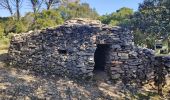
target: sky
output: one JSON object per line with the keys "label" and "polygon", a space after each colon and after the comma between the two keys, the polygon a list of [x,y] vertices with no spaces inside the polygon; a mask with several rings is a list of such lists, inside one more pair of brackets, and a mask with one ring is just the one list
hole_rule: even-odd
{"label": "sky", "polygon": [[[132,8],[135,12],[138,8],[138,4],[143,2],[143,0],[81,0],[81,3],[89,3],[89,4],[91,8],[95,8],[96,10],[100,15],[107,14],[114,12],[119,9],[123,7],[125,7]],[[22,6],[21,11],[22,15],[23,15],[27,12],[31,11],[31,10],[27,3],[29,3],[27,2],[25,3],[23,3],[23,8]],[[0,17],[5,17],[10,15],[9,12],[3,9],[0,9]]]}

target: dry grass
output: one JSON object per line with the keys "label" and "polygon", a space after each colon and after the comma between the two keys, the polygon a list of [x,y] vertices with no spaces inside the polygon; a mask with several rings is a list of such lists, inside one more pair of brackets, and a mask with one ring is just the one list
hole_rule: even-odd
{"label": "dry grass", "polygon": [[9,44],[10,39],[3,37],[5,38],[1,38],[0,41],[0,50],[4,50],[8,49],[10,42]]}
{"label": "dry grass", "polygon": [[157,92],[157,87],[155,87],[153,82],[147,84],[143,86],[142,90],[137,94],[133,97],[135,97],[135,99],[140,100],[170,100],[170,77],[167,77],[166,85],[164,86],[163,91],[163,96],[159,96]]}
{"label": "dry grass", "polygon": [[0,48],[0,54],[4,54],[8,52],[8,50],[6,49],[1,50]]}
{"label": "dry grass", "polygon": [[9,45],[4,44],[0,44],[0,50],[7,50],[8,49]]}

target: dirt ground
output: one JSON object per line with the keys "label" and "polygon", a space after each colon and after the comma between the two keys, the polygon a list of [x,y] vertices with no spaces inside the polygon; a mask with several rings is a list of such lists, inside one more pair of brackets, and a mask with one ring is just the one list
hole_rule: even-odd
{"label": "dirt ground", "polygon": [[95,80],[86,82],[87,81],[78,81],[64,77],[56,76],[52,76],[38,75],[37,73],[31,72],[28,70],[17,69],[12,67],[10,67],[5,64],[7,61],[7,56],[6,51],[1,51],[0,56],[0,100],[138,100],[163,100],[167,99],[168,100],[168,97],[170,97],[170,82],[169,80],[168,85],[165,86],[164,92],[166,92],[164,96],[165,97],[159,97],[156,92],[156,89],[155,89],[148,84],[140,90],[140,92],[134,95],[128,94],[124,94],[124,91],[120,88],[119,84],[115,85],[110,81],[106,78],[107,76],[100,77],[102,73],[97,73],[95,77],[96,78]]}

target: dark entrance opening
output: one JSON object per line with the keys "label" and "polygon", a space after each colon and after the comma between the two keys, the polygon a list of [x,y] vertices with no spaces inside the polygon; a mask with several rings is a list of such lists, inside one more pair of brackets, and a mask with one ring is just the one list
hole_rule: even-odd
{"label": "dark entrance opening", "polygon": [[104,71],[105,70],[106,62],[108,55],[108,53],[110,45],[108,44],[99,44],[98,43],[97,48],[94,55],[95,66],[94,67],[94,71]]}

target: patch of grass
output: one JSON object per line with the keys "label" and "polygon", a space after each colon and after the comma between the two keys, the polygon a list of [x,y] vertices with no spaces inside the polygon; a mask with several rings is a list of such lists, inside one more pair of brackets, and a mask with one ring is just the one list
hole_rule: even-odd
{"label": "patch of grass", "polygon": [[0,50],[0,55],[3,54],[7,53],[9,51],[5,49],[4,50]]}
{"label": "patch of grass", "polygon": [[0,39],[0,50],[4,50],[8,49],[10,42],[9,44],[10,39],[5,37],[4,37]]}

